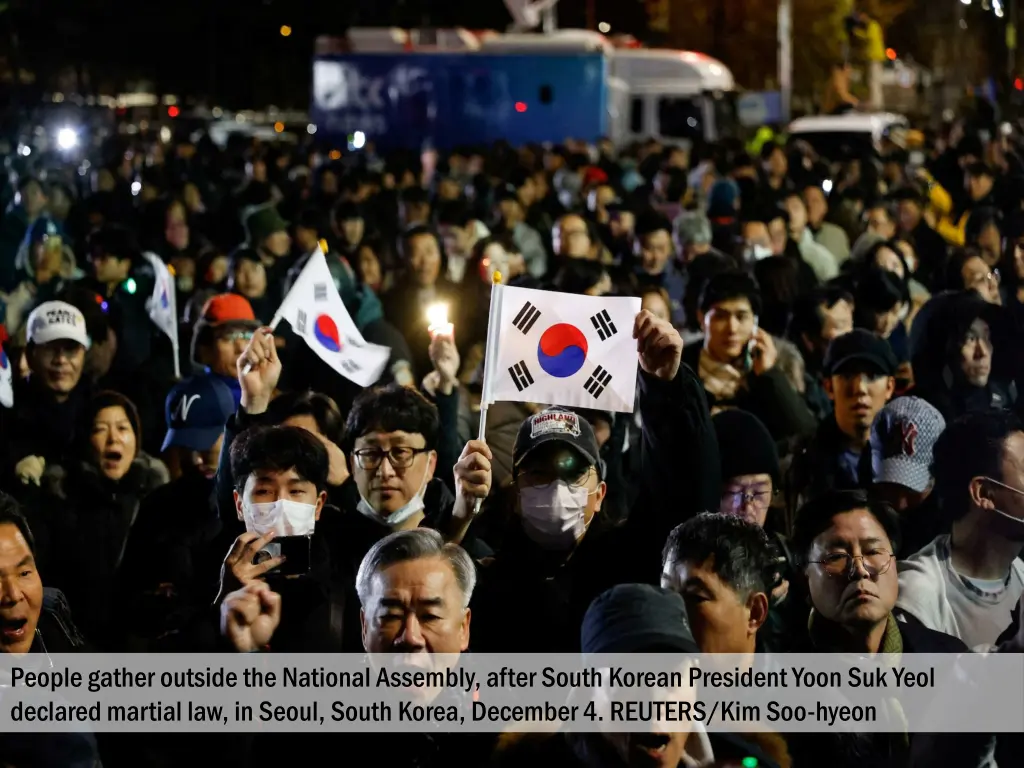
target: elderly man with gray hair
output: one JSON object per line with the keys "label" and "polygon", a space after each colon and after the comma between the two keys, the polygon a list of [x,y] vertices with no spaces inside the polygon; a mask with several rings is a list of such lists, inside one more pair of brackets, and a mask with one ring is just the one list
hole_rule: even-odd
{"label": "elderly man with gray hair", "polygon": [[[361,607],[360,615],[364,649],[371,653],[419,653],[458,654],[467,649],[469,642],[470,611],[468,607],[476,582],[475,566],[466,551],[456,544],[447,543],[436,530],[419,528],[390,534],[377,542],[365,555],[358,570],[356,585]],[[221,632],[242,653],[268,647],[281,618],[281,599],[265,582],[257,581],[227,596],[221,604]]]}

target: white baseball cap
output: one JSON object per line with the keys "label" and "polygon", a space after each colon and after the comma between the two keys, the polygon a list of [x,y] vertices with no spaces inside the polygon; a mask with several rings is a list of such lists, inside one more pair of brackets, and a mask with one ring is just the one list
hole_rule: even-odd
{"label": "white baseball cap", "polygon": [[60,301],[48,301],[36,307],[29,316],[27,336],[28,341],[35,344],[45,344],[58,340],[69,340],[77,342],[88,349],[91,344],[86,328],[85,318],[82,312],[70,304]]}

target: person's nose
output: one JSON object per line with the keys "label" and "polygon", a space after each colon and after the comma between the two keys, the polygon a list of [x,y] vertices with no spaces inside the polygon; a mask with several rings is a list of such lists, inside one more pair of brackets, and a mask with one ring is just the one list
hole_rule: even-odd
{"label": "person's nose", "polygon": [[7,577],[0,579],[0,607],[12,607],[21,602],[24,598],[24,594],[18,584],[16,579],[11,577]]}
{"label": "person's nose", "polygon": [[986,354],[986,349],[984,344],[980,341],[974,343],[973,360],[981,360],[985,358]]}
{"label": "person's nose", "polygon": [[868,390],[868,377],[863,374],[858,374],[851,380],[851,389],[856,395],[865,394]]}
{"label": "person's nose", "polygon": [[422,631],[422,627],[415,613],[409,613],[406,617],[403,623],[401,632],[395,639],[395,645],[403,648],[407,650],[417,650],[425,648],[425,641]]}
{"label": "person's nose", "polygon": [[382,458],[378,471],[382,479],[386,479],[394,477],[397,474],[389,456],[386,453]]}
{"label": "person's nose", "polygon": [[852,581],[858,581],[871,578],[871,574],[868,570],[865,564],[864,558],[859,556],[851,559],[849,574]]}

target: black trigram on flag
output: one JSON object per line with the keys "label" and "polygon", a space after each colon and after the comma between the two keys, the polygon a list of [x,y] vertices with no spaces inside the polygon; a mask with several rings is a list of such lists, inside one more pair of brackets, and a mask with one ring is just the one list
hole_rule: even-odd
{"label": "black trigram on flag", "polygon": [[593,325],[598,333],[599,337],[602,341],[606,340],[618,332],[607,310],[603,310],[590,318]]}
{"label": "black trigram on flag", "polygon": [[584,389],[595,398],[599,398],[613,378],[602,366],[598,366],[597,368],[584,384]]}
{"label": "black trigram on flag", "polygon": [[526,302],[514,319],[513,322],[514,326],[524,334],[528,334],[536,322],[541,317],[541,312],[533,305],[529,302]]}
{"label": "black trigram on flag", "polygon": [[328,297],[328,289],[326,284],[322,283],[314,284],[314,300],[318,302],[326,301]]}
{"label": "black trigram on flag", "polygon": [[511,377],[519,392],[521,392],[535,382],[527,366],[525,361],[520,361],[508,369]]}
{"label": "black trigram on flag", "polygon": [[296,318],[295,329],[296,333],[301,334],[306,334],[307,317],[306,312],[302,310],[298,310]]}
{"label": "black trigram on flag", "polygon": [[363,368],[351,360],[342,360],[340,364],[343,370],[350,374],[359,371]]}

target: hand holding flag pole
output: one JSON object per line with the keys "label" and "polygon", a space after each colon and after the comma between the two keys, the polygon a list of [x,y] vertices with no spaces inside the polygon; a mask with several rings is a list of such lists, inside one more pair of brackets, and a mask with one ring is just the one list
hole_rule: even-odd
{"label": "hand holding flag pole", "polygon": [[[274,333],[282,318],[279,314],[275,314],[269,326],[268,327],[271,333]],[[247,363],[241,372],[243,377],[249,374],[253,368],[252,363]]]}
{"label": "hand holding flag pole", "polygon": [[[501,308],[500,303],[500,292],[502,277],[500,271],[495,271],[492,280],[492,290],[488,322],[486,351],[485,355],[482,388],[484,395],[481,405],[479,417],[478,440],[486,444],[486,425],[489,402],[486,398],[489,391],[488,386],[488,381],[491,375],[490,370],[494,363],[492,351],[498,348],[492,344],[492,335],[496,336],[500,329]],[[478,498],[475,503],[473,515],[479,515],[483,500]]]}

